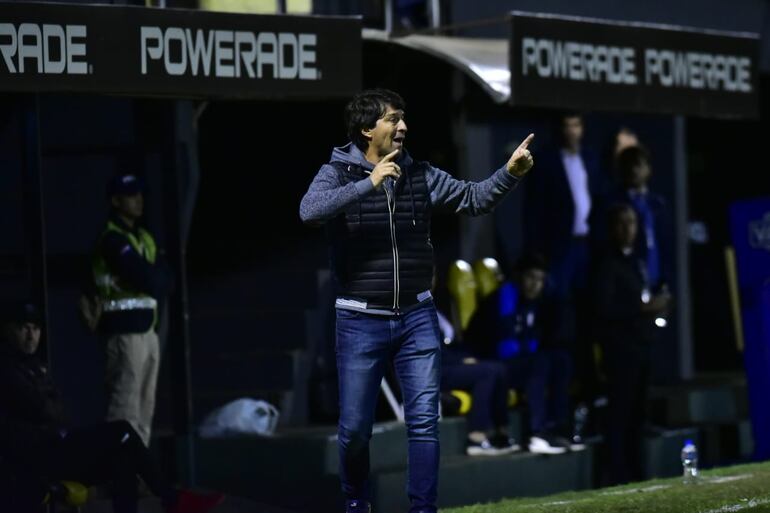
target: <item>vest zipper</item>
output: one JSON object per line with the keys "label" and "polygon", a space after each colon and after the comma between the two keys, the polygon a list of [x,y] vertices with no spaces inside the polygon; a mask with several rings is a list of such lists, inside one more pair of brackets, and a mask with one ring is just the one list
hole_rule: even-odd
{"label": "vest zipper", "polygon": [[393,203],[391,206],[391,197],[385,185],[383,185],[387,201],[389,214],[390,232],[391,236],[393,257],[394,281],[394,288],[393,309],[398,311],[399,307],[400,284],[399,277],[399,268],[398,251],[396,239],[394,216],[395,204],[395,198],[393,198]]}

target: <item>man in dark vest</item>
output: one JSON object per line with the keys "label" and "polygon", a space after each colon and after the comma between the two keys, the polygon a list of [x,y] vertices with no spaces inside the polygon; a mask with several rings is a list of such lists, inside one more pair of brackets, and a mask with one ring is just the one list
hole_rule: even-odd
{"label": "man in dark vest", "polygon": [[474,215],[488,214],[534,165],[528,147],[534,136],[530,133],[504,166],[480,183],[461,181],[425,162],[414,161],[403,147],[407,129],[404,119],[405,103],[399,95],[389,90],[367,90],[356,95],[346,107],[347,130],[352,142],[333,151],[330,163],[321,167],[300,204],[300,216],[305,223],[327,226],[331,246],[333,275],[336,287],[336,344],[340,399],[339,433],[340,475],[348,513],[370,512],[369,443],[380,384],[387,366],[393,362],[403,395],[408,437],[408,493],[411,504],[410,513],[432,513],[436,511],[439,446],[437,429],[440,379],[440,339],[437,316],[430,291],[433,271],[433,253],[430,237],[430,221],[434,209]]}

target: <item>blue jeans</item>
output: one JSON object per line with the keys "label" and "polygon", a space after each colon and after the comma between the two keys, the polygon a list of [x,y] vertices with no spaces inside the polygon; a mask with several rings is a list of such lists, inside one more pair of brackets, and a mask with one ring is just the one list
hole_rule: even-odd
{"label": "blue jeans", "polygon": [[391,360],[402,389],[408,437],[408,458],[407,491],[411,505],[410,513],[436,512],[437,483],[439,458],[438,417],[441,349],[437,316],[432,302],[428,302],[402,315],[389,317],[338,309],[336,313],[336,349],[339,380],[340,412],[338,435],[342,489],[348,500],[369,501],[369,444],[381,380]]}

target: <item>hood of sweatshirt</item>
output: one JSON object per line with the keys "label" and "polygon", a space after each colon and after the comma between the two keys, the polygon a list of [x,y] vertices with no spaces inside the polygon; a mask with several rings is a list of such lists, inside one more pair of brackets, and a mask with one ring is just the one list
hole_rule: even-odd
{"label": "hood of sweatshirt", "polygon": [[[334,148],[331,157],[331,162],[340,162],[349,165],[356,165],[370,172],[376,165],[366,160],[364,153],[354,144],[351,142],[343,146]],[[394,162],[400,166],[408,166],[412,163],[412,159],[406,150],[402,149]]]}
{"label": "hood of sweatshirt", "polygon": [[[348,165],[355,165],[360,167],[369,172],[373,170],[376,165],[366,160],[365,156],[361,150],[351,142],[343,146],[334,148],[332,153],[331,162],[339,162]],[[399,183],[406,175],[411,205],[412,226],[416,226],[416,219],[415,202],[412,187],[412,176],[406,171],[399,179]],[[414,162],[406,150],[402,149],[394,162],[404,169]]]}

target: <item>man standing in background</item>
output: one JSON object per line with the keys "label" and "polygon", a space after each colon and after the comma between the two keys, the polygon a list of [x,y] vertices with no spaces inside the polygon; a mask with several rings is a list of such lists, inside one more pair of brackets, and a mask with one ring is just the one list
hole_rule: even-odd
{"label": "man standing in background", "polygon": [[592,232],[591,222],[594,206],[598,201],[602,187],[598,156],[583,146],[584,125],[582,116],[577,113],[566,113],[560,117],[560,146],[544,154],[540,164],[541,170],[532,177],[527,186],[525,198],[525,243],[527,250],[537,252],[546,258],[555,298],[561,305],[563,319],[561,339],[573,341],[577,378],[581,386],[581,395],[587,400],[593,393],[595,374],[591,344],[587,338],[588,314],[583,308],[589,268]]}
{"label": "man standing in background", "polygon": [[144,199],[142,185],[138,177],[132,174],[123,174],[115,177],[109,184],[108,193],[111,204],[111,212],[105,228],[98,241],[92,264],[93,277],[101,310],[98,326],[99,333],[103,336],[106,359],[105,373],[108,396],[106,421],[126,420],[135,428],[145,445],[149,445],[154,411],[156,387],[160,361],[159,339],[156,330],[159,302],[170,290],[170,275],[158,262],[158,252],[154,237],[140,223],[144,209]]}

